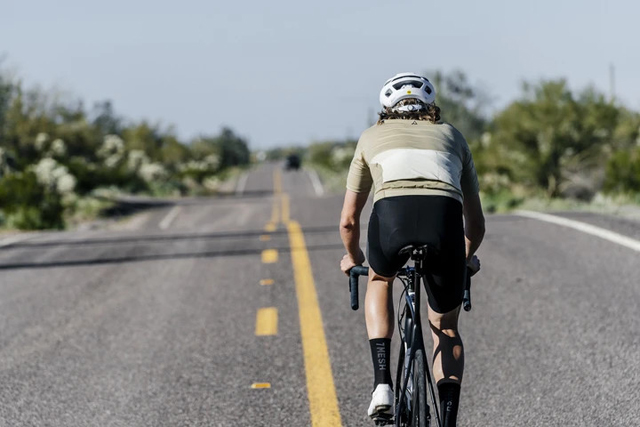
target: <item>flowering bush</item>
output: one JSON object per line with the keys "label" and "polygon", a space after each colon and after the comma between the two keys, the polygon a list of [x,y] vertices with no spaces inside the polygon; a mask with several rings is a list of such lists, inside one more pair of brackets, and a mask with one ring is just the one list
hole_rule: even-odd
{"label": "flowering bush", "polygon": [[67,149],[66,145],[62,139],[58,138],[53,141],[51,145],[50,154],[54,156],[62,157],[66,155],[67,151]]}
{"label": "flowering bush", "polygon": [[59,228],[64,226],[64,217],[77,219],[76,210],[94,210],[82,199],[90,199],[98,188],[114,188],[116,194],[180,195],[189,193],[198,194],[217,191],[222,174],[229,168],[249,164],[249,150],[245,140],[224,127],[218,135],[201,137],[189,143],[181,142],[171,128],[145,122],[129,123],[115,114],[110,102],[97,103],[92,110],[85,110],[82,102],[53,97],[39,89],[24,89],[20,82],[5,78],[0,68],[0,225],[21,228]]}
{"label": "flowering bush", "polygon": [[355,150],[355,145],[346,145],[344,146],[338,146],[334,147],[331,151],[331,159],[334,166],[340,169],[348,167],[353,157]]}
{"label": "flowering bush", "polygon": [[312,144],[307,150],[309,162],[313,165],[340,173],[347,170],[355,151],[356,141],[349,140],[345,141],[332,141]]}
{"label": "flowering bush", "polygon": [[74,191],[76,184],[76,178],[70,174],[67,167],[59,164],[57,161],[51,158],[43,158],[33,168],[39,183],[62,194],[72,193]]}
{"label": "flowering bush", "polygon": [[168,176],[166,169],[159,163],[147,163],[141,165],[138,172],[139,176],[146,182],[149,183],[156,181],[160,181],[165,180]]}

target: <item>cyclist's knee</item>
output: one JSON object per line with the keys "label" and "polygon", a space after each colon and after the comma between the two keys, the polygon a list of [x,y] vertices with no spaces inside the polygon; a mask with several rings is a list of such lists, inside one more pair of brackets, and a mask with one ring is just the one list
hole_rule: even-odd
{"label": "cyclist's knee", "polygon": [[395,278],[396,277],[389,277],[383,276],[370,269],[370,275],[369,273],[368,283],[370,284],[373,282],[378,283],[385,286],[391,287],[392,284]]}

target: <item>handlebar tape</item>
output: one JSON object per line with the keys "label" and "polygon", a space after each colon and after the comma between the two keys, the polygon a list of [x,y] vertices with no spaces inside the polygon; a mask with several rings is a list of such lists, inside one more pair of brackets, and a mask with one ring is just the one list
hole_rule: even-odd
{"label": "handlebar tape", "polygon": [[470,285],[471,279],[470,279],[473,274],[476,274],[471,269],[467,268],[466,283],[466,284],[463,296],[463,309],[468,312],[471,310],[472,306],[471,302]]}
{"label": "handlebar tape", "polygon": [[358,266],[354,266],[350,271],[349,285],[351,296],[351,306],[352,310],[358,310],[359,306],[359,296],[358,291],[359,279],[358,281],[360,275],[368,276],[368,267]]}

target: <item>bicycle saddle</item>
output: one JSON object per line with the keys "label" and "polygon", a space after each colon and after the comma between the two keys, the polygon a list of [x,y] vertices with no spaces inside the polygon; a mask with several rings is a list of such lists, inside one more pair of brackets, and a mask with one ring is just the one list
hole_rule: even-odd
{"label": "bicycle saddle", "polygon": [[434,247],[427,244],[421,245],[412,245],[414,244],[403,247],[399,252],[399,255],[403,255],[410,254],[412,260],[425,260],[430,257],[438,255],[438,250]]}

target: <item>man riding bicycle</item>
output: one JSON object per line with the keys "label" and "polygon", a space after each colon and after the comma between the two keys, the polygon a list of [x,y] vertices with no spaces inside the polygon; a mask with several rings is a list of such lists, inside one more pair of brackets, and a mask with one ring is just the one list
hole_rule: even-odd
{"label": "man riding bicycle", "polygon": [[371,270],[365,298],[365,318],[374,369],[374,388],[368,414],[373,419],[393,413],[394,398],[390,370],[390,344],[394,329],[392,285],[397,271],[406,263],[409,255],[399,255],[400,249],[411,244],[428,244],[438,250],[438,264],[433,272],[434,283],[427,285],[429,322],[433,341],[433,370],[439,393],[444,427],[454,427],[456,423],[464,361],[463,345],[458,330],[458,318],[464,290],[467,265],[477,271],[480,265],[474,255],[483,238],[485,230],[477,177],[470,149],[462,134],[451,125],[440,121],[440,109],[435,104],[435,88],[426,78],[412,73],[401,73],[388,80],[380,92],[381,111],[379,121],[361,135],[350,167],[340,225],[340,233],[347,252],[341,262],[341,270],[348,274],[351,267],[364,263],[365,257],[360,247],[360,216],[370,191],[374,186],[374,204],[369,222],[367,256]]}

